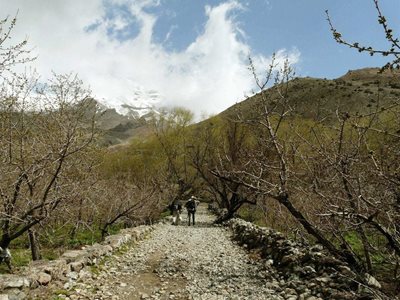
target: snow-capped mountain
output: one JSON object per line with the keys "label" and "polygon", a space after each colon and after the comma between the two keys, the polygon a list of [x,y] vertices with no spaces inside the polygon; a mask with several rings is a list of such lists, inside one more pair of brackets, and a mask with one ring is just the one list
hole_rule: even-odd
{"label": "snow-capped mountain", "polygon": [[102,144],[106,145],[106,146],[124,143],[131,138],[138,135],[145,135],[149,131],[148,122],[154,114],[158,114],[157,107],[160,107],[161,98],[158,92],[153,90],[147,90],[143,88],[135,88],[131,95],[127,95],[127,97],[120,97],[112,99],[108,99],[98,100],[98,105],[97,105],[99,116],[97,120],[97,125],[103,132],[102,138],[103,140]]}
{"label": "snow-capped mountain", "polygon": [[107,99],[100,102],[108,108],[114,108],[116,112],[131,119],[138,119],[145,116],[155,112],[158,105],[160,104],[161,100],[160,94],[154,90],[147,90],[141,87],[136,87],[132,95],[128,95],[127,97],[119,97],[115,99]]}

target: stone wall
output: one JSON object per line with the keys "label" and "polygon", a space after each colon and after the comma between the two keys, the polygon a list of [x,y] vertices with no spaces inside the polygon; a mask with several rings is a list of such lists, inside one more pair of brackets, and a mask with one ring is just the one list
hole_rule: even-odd
{"label": "stone wall", "polygon": [[278,280],[290,289],[294,289],[298,295],[304,295],[303,299],[387,299],[379,290],[381,287],[378,281],[369,274],[359,275],[352,271],[346,263],[335,258],[330,255],[319,245],[315,245],[311,246],[304,243],[296,242],[285,238],[283,234],[268,228],[258,226],[235,217],[226,223],[232,231],[234,239],[241,245],[260,255],[269,264],[273,265],[279,271],[279,276]]}
{"label": "stone wall", "polygon": [[47,285],[53,280],[68,280],[68,278],[78,278],[84,275],[84,267],[90,265],[95,265],[103,258],[110,255],[115,251],[119,250],[122,246],[129,242],[137,241],[142,239],[150,232],[154,229],[154,226],[143,226],[145,225],[121,230],[119,234],[108,236],[103,243],[84,247],[80,250],[70,250],[66,252],[57,259],[51,261],[43,260],[31,262],[29,266],[22,270],[21,274],[0,274],[0,300],[10,300],[25,299],[25,294],[24,290],[29,289],[34,289],[40,286]]}

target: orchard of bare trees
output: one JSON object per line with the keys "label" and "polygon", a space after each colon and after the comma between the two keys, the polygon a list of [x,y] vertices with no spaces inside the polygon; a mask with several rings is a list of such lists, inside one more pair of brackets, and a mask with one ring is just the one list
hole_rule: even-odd
{"label": "orchard of bare trees", "polygon": [[367,101],[349,105],[351,96],[333,98],[339,90],[350,86],[354,92],[363,90],[363,84],[342,79],[331,83],[316,80],[313,85],[324,85],[335,101],[325,102],[326,94],[310,100],[297,96],[308,84],[304,79],[296,79],[288,62],[278,65],[274,58],[261,77],[251,58],[248,65],[258,90],[255,95],[225,112],[193,125],[193,113],[181,108],[167,109],[155,114],[148,125],[150,133],[144,137],[132,139],[126,146],[106,149],[99,146],[102,133],[96,125],[101,112],[90,91],[78,77],[72,74],[56,74],[45,83],[35,72],[18,73],[15,67],[33,62],[27,41],[11,42],[16,19],[6,19],[0,22],[0,246],[4,249],[30,249],[32,258],[51,257],[63,249],[97,241],[121,227],[152,222],[164,214],[169,203],[195,195],[225,211],[217,221],[221,223],[237,215],[284,232],[292,237],[319,243],[335,257],[348,263],[355,272],[372,274],[389,283],[399,283],[400,266],[400,97],[389,88],[399,77],[399,43],[379,6],[379,2],[374,0],[378,19],[388,42],[388,49],[375,49],[357,42],[348,42],[334,25],[334,16],[327,15],[333,38],[339,43],[359,51],[390,58],[375,82],[374,93],[368,93]]}
{"label": "orchard of bare trees", "polygon": [[18,72],[16,68],[22,65],[28,69],[29,63],[35,59],[31,54],[26,40],[13,44],[12,32],[18,20],[7,18],[0,22],[0,76],[1,80],[0,95],[0,200],[0,246],[6,256],[9,248],[17,247],[16,251],[12,251],[12,264],[18,266],[26,256],[21,249],[29,246],[33,260],[42,258],[42,250],[45,257],[52,257],[65,248],[99,240],[117,227],[128,226],[143,222],[151,222],[159,213],[157,192],[159,188],[151,174],[138,173],[143,166],[135,165],[135,172],[122,170],[108,170],[103,161],[109,160],[106,153],[98,146],[99,132],[96,123],[100,111],[92,97],[91,92],[77,76],[72,74],[54,74],[52,79],[43,81],[35,71]]}
{"label": "orchard of bare trees", "polygon": [[[246,104],[240,105],[226,113],[192,127],[192,140],[186,138],[180,160],[184,158],[186,171],[189,156],[190,167],[194,169],[201,184],[201,191],[227,212],[218,221],[229,219],[236,214],[243,215],[296,236],[314,241],[322,245],[334,256],[347,262],[355,271],[381,275],[389,282],[396,283],[399,279],[400,235],[400,174],[400,99],[396,93],[386,93],[384,80],[376,80],[376,92],[365,102],[358,103],[355,109],[340,98],[334,103],[329,103],[311,117],[307,117],[295,92],[298,84],[288,63],[278,66],[273,59],[262,79],[250,58],[249,65],[259,92]],[[386,51],[347,42],[333,25],[332,18],[327,16],[333,35],[337,42],[371,55],[380,54],[391,59],[377,74],[383,72],[385,80],[398,80],[399,74],[396,70],[398,63],[398,40],[394,35],[380,9],[378,1],[374,1],[379,24],[383,27],[389,46]],[[353,86],[352,82],[338,81],[337,85]],[[249,211],[259,216],[249,216]],[[310,112],[316,107],[308,107]]]}

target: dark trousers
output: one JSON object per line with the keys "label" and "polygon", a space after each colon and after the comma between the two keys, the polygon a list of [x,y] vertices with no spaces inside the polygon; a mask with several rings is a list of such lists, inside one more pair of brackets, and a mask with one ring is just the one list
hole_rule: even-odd
{"label": "dark trousers", "polygon": [[195,211],[188,211],[188,223],[189,227],[191,224],[191,220],[192,220],[192,224],[195,225]]}

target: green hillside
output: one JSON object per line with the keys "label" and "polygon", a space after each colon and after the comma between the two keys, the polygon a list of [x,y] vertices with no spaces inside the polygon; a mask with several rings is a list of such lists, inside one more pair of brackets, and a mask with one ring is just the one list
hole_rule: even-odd
{"label": "green hillside", "polygon": [[[325,117],[338,109],[339,111],[348,112],[352,114],[364,113],[375,108],[378,101],[380,105],[393,103],[400,95],[400,71],[395,72],[387,71],[380,73],[378,68],[368,68],[365,69],[350,71],[343,76],[333,80],[313,78],[309,77],[301,78],[295,78],[289,82],[288,99],[290,104],[296,113],[300,114],[306,118],[320,119]],[[259,106],[260,96],[257,94],[223,111],[220,115],[226,117],[235,117],[239,115],[245,118],[251,117],[255,107]],[[277,97],[276,93],[271,91],[271,98]]]}

